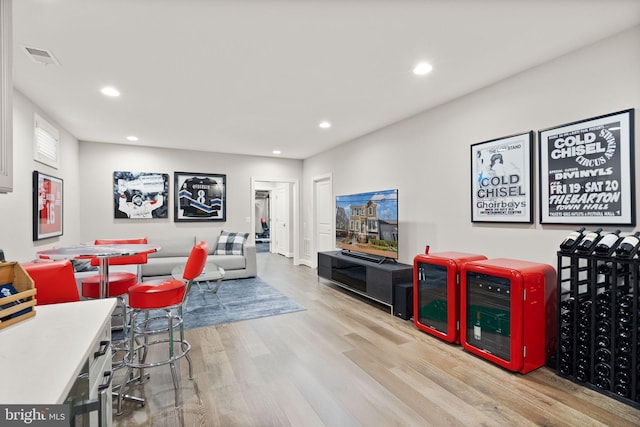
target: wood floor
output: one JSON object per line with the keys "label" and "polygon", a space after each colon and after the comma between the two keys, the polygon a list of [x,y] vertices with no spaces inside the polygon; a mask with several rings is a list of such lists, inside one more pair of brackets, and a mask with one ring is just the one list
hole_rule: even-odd
{"label": "wood floor", "polygon": [[141,408],[131,403],[125,404],[125,415],[113,417],[116,426],[463,426],[640,426],[639,410],[561,378],[545,367],[524,375],[509,372],[416,329],[413,323],[390,315],[388,309],[368,303],[355,295],[317,279],[315,270],[302,266],[293,266],[290,260],[275,254],[259,253],[258,258],[258,276],[305,307],[306,311],[187,331],[195,373],[195,379],[189,381],[186,360],[181,361],[181,389],[183,404],[179,410],[174,407],[174,393],[168,366],[153,368],[150,382],[134,391],[147,397],[147,404]]}

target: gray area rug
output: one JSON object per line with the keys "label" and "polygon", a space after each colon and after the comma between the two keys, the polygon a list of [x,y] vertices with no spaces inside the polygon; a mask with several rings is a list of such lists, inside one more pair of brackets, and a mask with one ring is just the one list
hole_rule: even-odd
{"label": "gray area rug", "polygon": [[183,312],[185,328],[188,329],[252,319],[300,311],[305,309],[290,298],[257,277],[257,278],[224,280],[217,293],[210,292],[204,282],[199,289],[194,283]]}

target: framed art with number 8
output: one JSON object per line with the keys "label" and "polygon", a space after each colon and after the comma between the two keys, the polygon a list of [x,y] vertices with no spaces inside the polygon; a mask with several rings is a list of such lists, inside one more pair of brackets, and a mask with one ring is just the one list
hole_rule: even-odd
{"label": "framed art with number 8", "polygon": [[63,235],[63,180],[34,170],[33,175],[33,241],[59,236]]}
{"label": "framed art with number 8", "polygon": [[174,222],[201,221],[226,221],[226,175],[218,174],[181,172],[175,172],[174,177],[175,186],[174,217]]}

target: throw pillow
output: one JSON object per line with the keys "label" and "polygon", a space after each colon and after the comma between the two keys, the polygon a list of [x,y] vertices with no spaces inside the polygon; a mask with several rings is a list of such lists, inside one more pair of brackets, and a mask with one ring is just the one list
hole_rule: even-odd
{"label": "throw pillow", "polygon": [[249,235],[248,233],[241,233],[229,232],[222,230],[215,250],[214,255],[242,255],[244,245]]}

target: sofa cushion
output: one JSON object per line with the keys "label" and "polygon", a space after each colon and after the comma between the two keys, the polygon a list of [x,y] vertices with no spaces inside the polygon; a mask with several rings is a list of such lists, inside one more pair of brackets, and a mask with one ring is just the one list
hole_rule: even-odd
{"label": "sofa cushion", "polygon": [[243,251],[244,245],[249,235],[248,233],[241,233],[229,232],[222,230],[219,237],[217,246],[214,255],[242,255]]}
{"label": "sofa cushion", "polygon": [[176,256],[172,257],[163,257],[155,258],[149,257],[147,264],[142,265],[142,274],[144,277],[157,276],[167,276],[171,275],[172,269],[177,266],[184,266],[187,258],[186,256]]}
{"label": "sofa cushion", "polygon": [[246,260],[245,256],[241,255],[227,255],[223,256],[217,256],[209,257],[207,261],[215,263],[227,271],[234,270],[240,270],[246,268]]}
{"label": "sofa cushion", "polygon": [[195,244],[195,235],[179,235],[177,236],[148,238],[148,244],[155,244],[160,246],[160,250],[155,253],[149,254],[149,258],[181,257],[187,257]]}
{"label": "sofa cushion", "polygon": [[215,233],[198,231],[195,238],[196,242],[203,241],[207,242],[209,253],[208,251],[208,255],[213,255],[217,247],[219,236],[219,232],[216,231]]}

